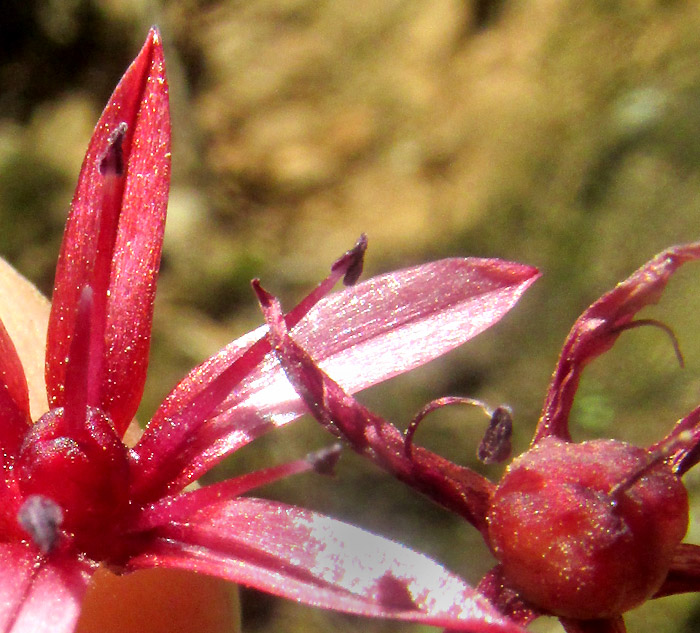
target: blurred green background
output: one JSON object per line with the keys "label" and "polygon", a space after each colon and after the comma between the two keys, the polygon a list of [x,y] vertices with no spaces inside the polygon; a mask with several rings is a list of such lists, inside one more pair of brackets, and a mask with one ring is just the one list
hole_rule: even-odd
{"label": "blurred green background", "polygon": [[[173,385],[195,364],[262,321],[248,283],[256,275],[289,306],[325,274],[331,262],[366,231],[370,240],[365,276],[447,255],[497,256],[537,265],[545,275],[501,324],[446,358],[362,395],[363,400],[402,427],[427,400],[449,394],[471,396],[514,408],[516,451],[527,447],[561,343],[575,318],[592,301],[665,246],[700,238],[700,4],[670,0],[583,3],[572,0],[153,0],[4,0],[0,30],[0,252],[49,294],[60,237],[85,147],[103,104],[154,22],[165,39],[174,122],[172,190],[149,381],[140,418],[146,421]],[[680,371],[666,336],[652,327],[626,333],[613,351],[587,369],[571,423],[576,439],[605,436],[646,444],[665,435],[674,421],[696,405],[700,395],[700,266],[689,265],[675,277],[660,306],[644,313],[672,325],[680,340],[688,368]],[[347,452],[334,480],[304,475],[264,491],[265,495],[317,509],[402,541],[433,556],[474,583],[493,563],[475,531]],[[417,631],[421,628],[323,613],[246,590],[244,594],[244,630],[250,631]],[[486,425],[480,413],[459,408],[435,413],[422,426],[417,441],[454,460],[497,478],[502,468],[477,465],[474,452]],[[218,477],[298,457],[330,440],[312,421],[303,420],[239,452],[211,475]],[[647,605],[628,616],[629,631],[694,632],[700,625],[700,601],[676,596]],[[688,539],[700,543],[700,475],[687,475],[695,506]],[[560,630],[555,621],[537,622],[537,631]]]}

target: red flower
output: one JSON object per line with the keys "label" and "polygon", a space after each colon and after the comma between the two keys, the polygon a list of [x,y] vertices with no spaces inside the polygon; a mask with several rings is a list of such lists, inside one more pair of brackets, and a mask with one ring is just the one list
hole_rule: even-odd
{"label": "red flower", "polygon": [[[46,348],[46,384],[50,409],[34,423],[30,420],[27,381],[10,337],[0,324],[0,439],[4,485],[0,489],[0,632],[60,633],[73,630],[88,581],[99,564],[121,573],[158,566],[196,570],[313,605],[365,615],[397,618],[465,630],[514,632],[520,630],[457,577],[408,548],[303,509],[240,495],[265,483],[309,469],[328,470],[338,454],[334,450],[192,491],[182,490],[221,459],[271,429],[297,417],[305,409],[271,353],[264,326],[232,344],[194,370],[167,396],[136,445],[128,448],[121,440],[135,413],[144,388],[170,173],[168,89],[159,34],[154,29],[112,96],[97,125],[82,168],[59,259]],[[498,321],[537,276],[533,268],[498,261],[447,260],[385,275],[329,297],[324,297],[341,277],[351,284],[359,275],[366,243],[364,239],[333,265],[330,275],[284,318],[285,325],[352,392],[433,359]]]}
{"label": "red flower", "polygon": [[[625,629],[622,613],[654,597],[700,590],[700,546],[681,543],[688,527],[688,499],[680,477],[700,460],[700,406],[679,422],[667,437],[645,450],[613,439],[572,443],[568,428],[569,414],[584,366],[611,347],[624,330],[643,324],[657,325],[673,336],[667,326],[654,321],[632,319],[641,308],[658,300],[670,276],[685,262],[700,258],[700,242],[665,250],[587,309],[573,326],[557,364],[531,448],[512,462],[497,486],[468,468],[463,468],[413,444],[414,428],[428,411],[455,401],[475,403],[464,398],[444,399],[430,404],[416,417],[406,434],[366,409],[329,377],[333,372],[320,369],[302,343],[289,334],[276,299],[256,286],[271,333],[271,341],[288,377],[315,417],[332,432],[346,439],[353,448],[439,504],[465,518],[478,529],[499,563],[477,587],[502,613],[523,626],[541,615],[557,615],[569,633],[622,633]],[[510,414],[501,407],[495,411],[478,455],[485,461],[506,459],[509,452]]]}

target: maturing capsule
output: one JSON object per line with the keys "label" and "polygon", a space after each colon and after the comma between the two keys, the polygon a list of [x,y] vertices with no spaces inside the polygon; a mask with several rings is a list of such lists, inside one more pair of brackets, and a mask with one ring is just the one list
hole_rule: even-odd
{"label": "maturing capsule", "polygon": [[680,480],[663,461],[652,462],[649,451],[615,440],[598,440],[575,444],[548,437],[515,460],[507,470],[493,496],[488,516],[489,536],[494,554],[502,564],[505,578],[525,598],[538,607],[560,616],[582,619],[603,618],[618,615],[646,601],[659,589],[669,570],[674,552],[686,533],[688,522],[688,503],[686,490]]}

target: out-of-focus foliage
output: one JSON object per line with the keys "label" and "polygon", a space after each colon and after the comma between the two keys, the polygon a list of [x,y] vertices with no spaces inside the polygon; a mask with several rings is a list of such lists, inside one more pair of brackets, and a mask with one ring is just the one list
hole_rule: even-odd
{"label": "out-of-focus foliage", "polygon": [[[0,22],[0,249],[48,293],[60,235],[83,152],[100,108],[152,23],[159,24],[166,42],[174,116],[174,176],[150,378],[143,420],[190,366],[261,321],[248,281],[259,275],[269,289],[292,301],[324,274],[330,263],[364,231],[369,235],[368,273],[451,254],[505,257],[540,266],[545,276],[504,322],[447,359],[363,396],[364,400],[398,422],[406,421],[429,399],[449,394],[466,395],[514,407],[516,448],[523,449],[532,431],[560,345],[573,320],[588,304],[663,247],[700,237],[700,5],[671,0],[583,3],[572,0],[194,0],[163,2],[144,0],[8,0]],[[652,328],[626,333],[614,350],[586,371],[572,424],[577,439],[601,434],[649,444],[700,399],[700,269],[690,266],[674,280],[660,307],[647,313],[677,330],[688,368],[681,372],[665,335]],[[307,476],[265,492],[308,505],[410,543],[475,581],[492,562],[473,530],[430,506],[349,454],[334,481]],[[246,594],[247,631],[407,630],[404,625],[360,622]],[[475,412],[460,410],[441,412],[425,420],[415,440],[470,465],[486,422]],[[308,421],[298,423],[239,453],[223,467],[236,471],[301,455],[330,439]],[[629,617],[629,630],[694,631],[700,619],[698,601],[684,597],[662,600]],[[700,543],[698,499],[688,538]]]}

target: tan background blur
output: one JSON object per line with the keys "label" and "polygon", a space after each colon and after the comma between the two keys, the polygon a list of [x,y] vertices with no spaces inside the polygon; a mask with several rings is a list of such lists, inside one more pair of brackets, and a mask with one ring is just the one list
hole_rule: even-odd
{"label": "tan background blur", "polygon": [[[402,426],[429,399],[449,394],[467,395],[514,407],[518,451],[528,444],[560,345],[575,317],[593,300],[666,245],[700,238],[700,4],[672,0],[582,3],[572,0],[277,0],[151,2],[144,0],[3,0],[0,24],[0,251],[47,293],[70,197],[90,132],[106,99],[153,23],[159,24],[165,41],[174,121],[174,173],[150,376],[141,417],[146,421],[165,394],[189,368],[261,321],[248,281],[257,275],[290,306],[364,230],[370,237],[367,275],[448,255],[498,256],[538,265],[545,275],[511,314],[490,332],[439,362],[362,396],[365,401]],[[689,367],[681,372],[665,335],[652,328],[626,333],[616,348],[587,371],[571,422],[577,439],[604,435],[646,444],[660,437],[700,399],[700,265],[690,265],[675,278],[661,306],[646,312],[676,328]],[[433,507],[348,453],[333,481],[305,475],[263,493],[318,509],[403,541],[434,556],[474,583],[492,563],[473,528]],[[420,628],[326,614],[250,592],[244,594],[245,631],[416,631]],[[297,457],[330,441],[311,421],[302,421],[236,454],[213,474],[217,477]],[[424,423],[417,440],[462,464],[476,465],[474,453],[486,422],[478,413],[460,409],[436,413]],[[700,625],[700,601],[678,596],[646,606],[629,616],[629,631],[695,631]],[[700,542],[698,494],[688,540]],[[697,493],[700,475],[691,472],[686,483]],[[557,630],[557,624],[544,620],[537,630]],[[481,470],[497,479],[500,467]]]}

